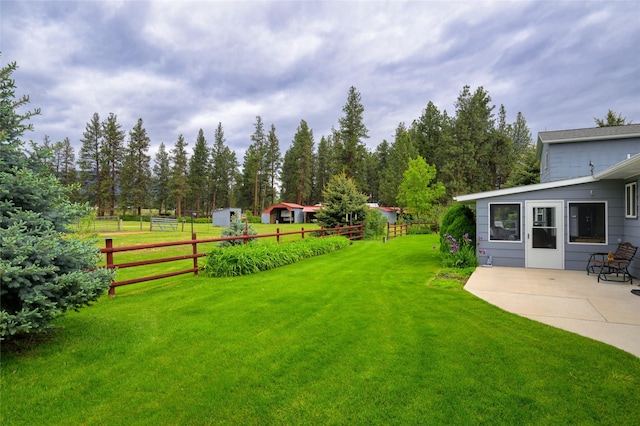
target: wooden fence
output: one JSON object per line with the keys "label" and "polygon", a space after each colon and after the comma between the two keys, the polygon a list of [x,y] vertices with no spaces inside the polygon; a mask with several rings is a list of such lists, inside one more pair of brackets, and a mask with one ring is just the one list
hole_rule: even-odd
{"label": "wooden fence", "polygon": [[[280,237],[288,235],[300,235],[303,240],[306,234],[316,235],[320,237],[340,235],[348,237],[350,240],[363,239],[364,233],[363,224],[350,226],[307,230],[282,232],[277,228],[276,233],[268,234],[233,236],[198,240],[194,232],[191,240],[137,245],[133,246],[113,247],[113,240],[109,238],[105,239],[105,247],[100,250],[106,257],[106,269],[120,269],[193,259],[193,264],[191,268],[159,274],[112,282],[109,291],[109,296],[115,296],[116,287],[149,281],[190,273],[197,275],[201,267],[198,266],[198,258],[206,256],[207,253],[198,251],[198,244],[213,243],[234,240],[241,240],[245,243],[251,239],[275,237],[276,241],[280,243]],[[118,253],[185,245],[191,245],[192,249],[190,254],[179,256],[122,263],[115,263],[114,254]]]}
{"label": "wooden fence", "polygon": [[399,223],[393,224],[387,223],[387,238],[393,238],[404,235],[408,235],[409,228],[411,224],[409,223]]}

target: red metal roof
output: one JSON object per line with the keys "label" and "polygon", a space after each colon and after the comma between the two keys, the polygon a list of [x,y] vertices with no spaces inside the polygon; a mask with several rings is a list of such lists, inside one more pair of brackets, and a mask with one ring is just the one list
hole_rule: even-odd
{"label": "red metal roof", "polygon": [[266,214],[267,214],[274,210],[275,209],[285,209],[289,211],[293,210],[294,209],[303,209],[303,206],[293,203],[279,203],[274,205],[273,205],[268,208],[261,213]]}

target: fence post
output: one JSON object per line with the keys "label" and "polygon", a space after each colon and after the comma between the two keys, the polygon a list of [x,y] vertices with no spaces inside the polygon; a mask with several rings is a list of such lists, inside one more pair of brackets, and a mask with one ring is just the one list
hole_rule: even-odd
{"label": "fence post", "polygon": [[194,276],[198,276],[198,259],[196,256],[198,252],[197,249],[197,244],[196,233],[192,233],[192,241],[193,239],[192,248],[192,252],[194,256],[193,259],[193,266],[195,270],[194,272]]}
{"label": "fence post", "polygon": [[305,231],[303,226],[301,229],[301,239],[305,239],[304,238]]}
{"label": "fence post", "polygon": [[362,222],[360,225],[360,239],[363,240],[364,240],[364,225]]}
{"label": "fence post", "polygon": [[279,245],[280,242],[280,228],[277,228],[276,231],[276,240]]}
{"label": "fence post", "polygon": [[[113,259],[113,252],[109,251],[113,248],[113,243],[111,238],[107,238],[106,240],[105,238],[105,248],[107,249],[106,256],[106,265],[107,269],[109,269],[113,271],[114,260]],[[115,295],[115,287],[110,286],[109,291],[108,293],[110,297],[114,297]],[[113,284],[114,280],[112,280]]]}

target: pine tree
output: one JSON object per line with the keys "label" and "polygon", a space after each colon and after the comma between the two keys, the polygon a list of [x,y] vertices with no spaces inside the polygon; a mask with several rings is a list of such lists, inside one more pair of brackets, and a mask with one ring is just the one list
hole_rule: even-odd
{"label": "pine tree", "polygon": [[200,129],[193,149],[193,153],[189,160],[188,182],[190,198],[193,206],[192,210],[199,216],[202,212],[201,202],[207,197],[208,191],[207,185],[208,181],[207,177],[209,168],[209,149],[202,129]]}
{"label": "pine tree", "polygon": [[347,102],[343,108],[344,116],[339,119],[340,126],[338,139],[335,141],[339,152],[339,165],[348,177],[352,177],[361,188],[365,186],[366,166],[365,160],[366,150],[364,139],[368,138],[368,130],[365,125],[363,116],[364,112],[364,107],[361,102],[361,94],[352,86],[349,90]]}
{"label": "pine tree", "polygon": [[283,200],[300,204],[312,204],[313,169],[313,153],[314,147],[313,132],[308,126],[305,120],[301,120],[291,145],[285,154],[283,166],[282,181]]}
{"label": "pine tree", "polygon": [[77,180],[77,172],[75,168],[75,154],[73,146],[71,144],[70,140],[67,136],[62,143],[61,151],[60,180],[62,184],[66,186],[70,186],[76,184]]}
{"label": "pine tree", "polygon": [[252,143],[245,152],[243,166],[242,189],[242,200],[243,206],[250,207],[255,217],[264,205],[265,196],[268,183],[268,177],[266,171],[266,156],[268,144],[261,116],[256,116],[255,130],[251,137]]}
{"label": "pine tree", "polygon": [[233,187],[237,179],[237,175],[238,163],[235,152],[231,151],[225,144],[226,142],[221,122],[219,123],[214,136],[214,143],[211,150],[211,156],[210,165],[211,163],[210,175],[212,198],[212,210],[225,206],[228,207],[233,207]]}
{"label": "pine tree", "polygon": [[101,163],[101,186],[106,198],[106,208],[111,216],[115,215],[116,202],[118,197],[118,187],[121,169],[123,161],[123,147],[125,136],[125,132],[117,121],[117,117],[113,112],[108,117],[102,124],[102,142],[100,151]]}
{"label": "pine tree", "polygon": [[383,205],[390,206],[395,205],[400,185],[402,181],[404,172],[408,169],[409,159],[417,157],[417,151],[414,146],[409,133],[404,123],[400,123],[396,130],[395,141],[389,148],[387,163],[385,168],[382,172],[382,177],[380,183],[380,198]]}
{"label": "pine tree", "polygon": [[603,119],[594,118],[595,123],[600,127],[623,126],[621,125],[632,124],[632,121],[627,122],[625,117],[620,114],[616,115],[616,113],[610,109],[609,109],[606,115]]}
{"label": "pine tree", "polygon": [[318,145],[317,152],[315,156],[314,177],[314,187],[312,199],[317,203],[321,202],[324,200],[322,192],[331,177],[334,173],[334,163],[333,158],[334,148],[331,136],[322,136],[322,137]]}
{"label": "pine tree", "polygon": [[80,179],[84,184],[81,191],[87,201],[97,207],[99,217],[104,214],[104,196],[101,171],[103,167],[101,152],[103,129],[97,112],[93,114],[92,118],[86,125],[81,142],[82,143],[79,155],[78,164],[80,171]]}
{"label": "pine tree", "polygon": [[173,165],[171,173],[171,179],[170,184],[171,194],[175,202],[176,210],[176,214],[179,218],[183,214],[182,209],[183,203],[188,191],[188,162],[186,148],[187,144],[184,140],[183,135],[180,135],[174,147],[171,151],[171,162]]}
{"label": "pine tree", "polygon": [[129,141],[125,151],[120,182],[120,200],[123,211],[129,206],[135,207],[138,215],[141,215],[143,205],[149,200],[148,196],[151,183],[150,157],[148,154],[150,144],[150,140],[143,125],[143,121],[140,117],[129,135]]}
{"label": "pine tree", "polygon": [[172,169],[169,155],[166,150],[165,144],[161,143],[155,157],[153,170],[154,178],[154,186],[155,200],[159,213],[163,211],[166,213],[168,207],[170,192],[170,185]]}
{"label": "pine tree", "polygon": [[[274,204],[277,195],[276,184],[276,180],[278,180],[281,171],[282,163],[282,158],[280,152],[279,141],[277,137],[275,125],[272,124],[267,137],[267,146],[265,158],[266,177],[269,183],[266,193],[265,200],[267,197],[270,201],[270,204]],[[264,209],[266,205],[262,204],[262,209]]]}

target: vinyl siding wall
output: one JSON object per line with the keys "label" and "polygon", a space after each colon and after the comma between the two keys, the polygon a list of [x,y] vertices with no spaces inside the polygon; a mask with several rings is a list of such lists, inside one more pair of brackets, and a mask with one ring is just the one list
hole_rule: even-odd
{"label": "vinyl siding wall", "polygon": [[[623,218],[625,238],[624,240],[629,242],[635,246],[640,248],[640,210],[637,205],[636,208],[639,213],[638,218],[630,219]],[[640,278],[640,249],[639,249],[630,268],[630,273],[635,277]],[[632,182],[636,182],[640,186],[640,175],[639,175],[625,181],[624,184]],[[624,201],[623,203],[623,209],[624,207]],[[624,210],[623,212],[623,216],[624,218]]]}
{"label": "vinyl siding wall", "polygon": [[600,172],[628,158],[628,155],[633,155],[640,152],[640,138],[629,139],[594,142],[595,141],[544,144],[541,159],[541,183],[591,175],[590,163],[594,164],[594,173]]}
{"label": "vinyl siding wall", "polygon": [[[614,250],[618,243],[618,239],[625,241],[629,240],[625,234],[629,231],[635,232],[635,238],[640,239],[640,223],[624,219],[624,187],[625,181],[601,181],[592,183],[505,196],[476,200],[476,215],[478,250],[485,250],[487,254],[478,254],[479,264],[485,264],[490,255],[495,266],[525,267],[525,241],[527,234],[525,227],[525,201],[556,200],[562,200],[564,207],[564,219],[563,228],[565,255],[565,269],[574,270],[585,270],[590,253]],[[569,235],[568,202],[595,202],[598,201],[607,201],[607,244],[569,243]],[[505,241],[489,241],[489,203],[519,203],[521,207],[521,229],[522,241],[517,242]]]}

